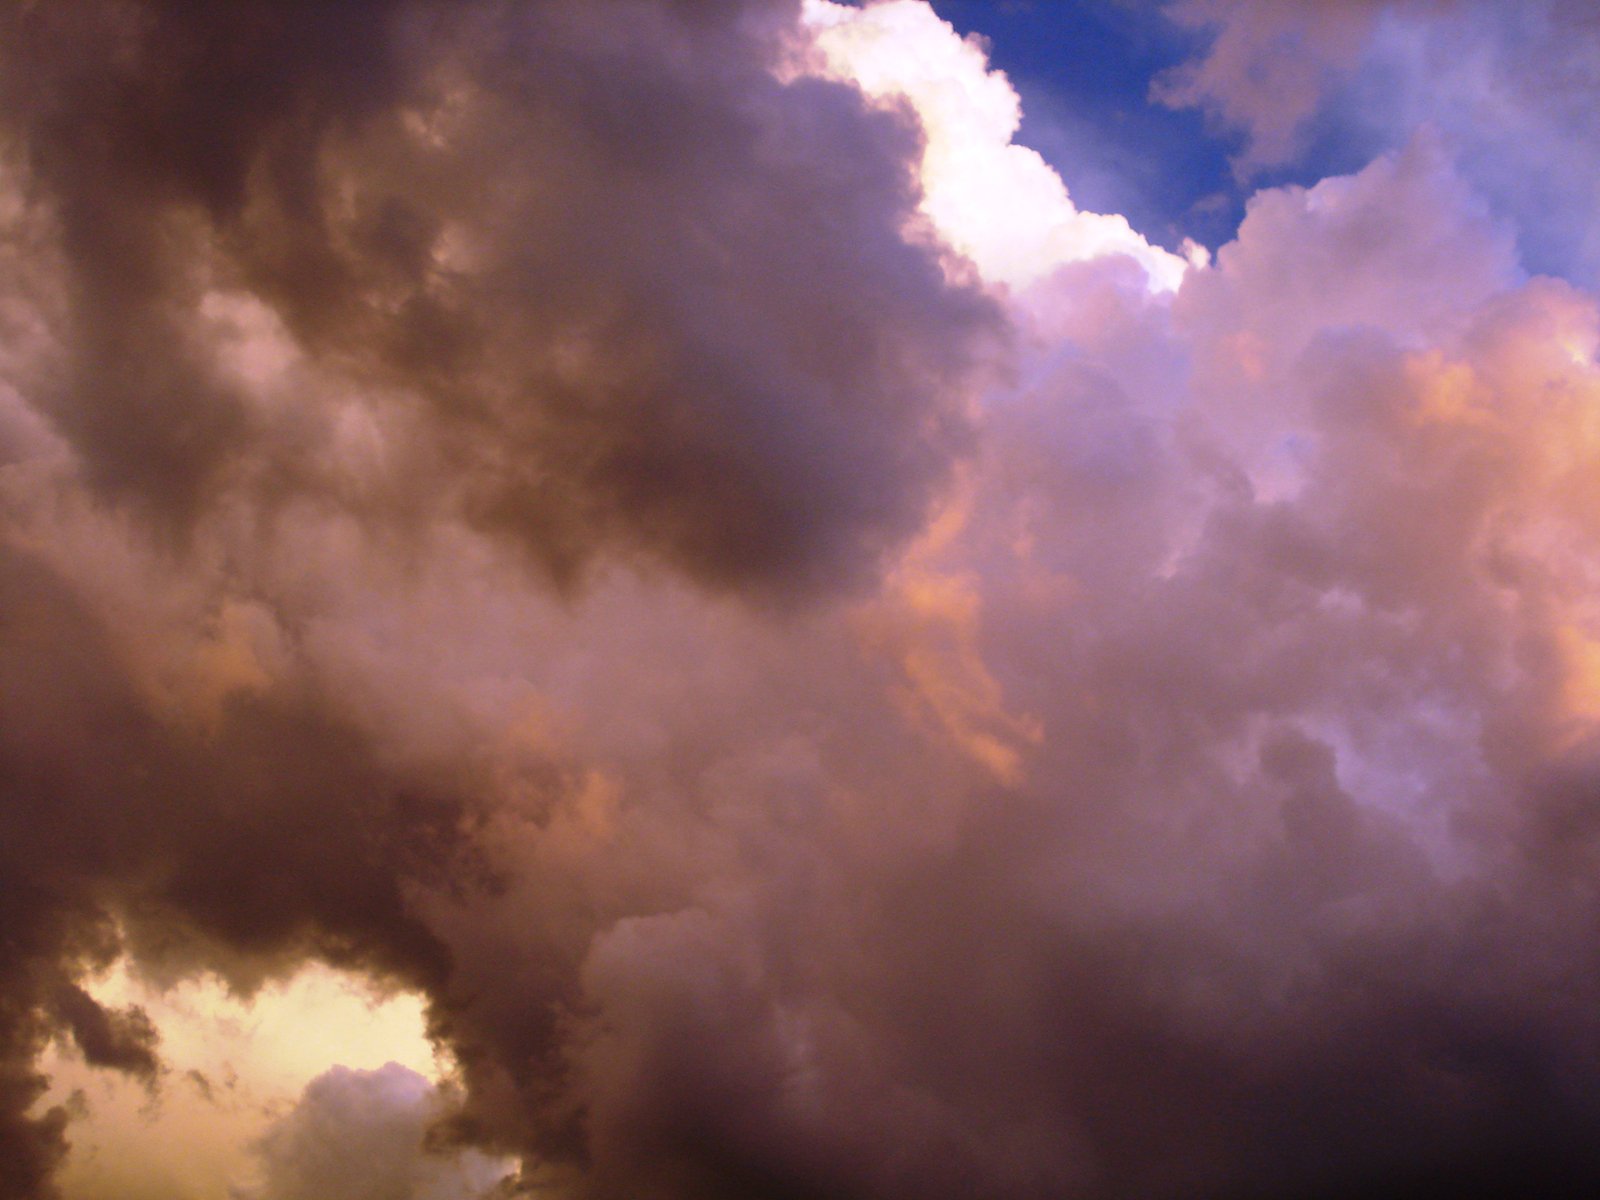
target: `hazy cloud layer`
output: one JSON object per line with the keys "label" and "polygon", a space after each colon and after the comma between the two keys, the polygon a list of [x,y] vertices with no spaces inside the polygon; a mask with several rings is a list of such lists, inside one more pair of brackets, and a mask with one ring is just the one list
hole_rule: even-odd
{"label": "hazy cloud layer", "polygon": [[[325,1074],[260,1143],[261,1199],[466,1196],[495,1182],[488,1155],[520,1157],[522,1184],[571,1200],[1235,1197],[1530,1194],[1600,1183],[1600,957],[1595,953],[1600,620],[1595,594],[1600,315],[1591,294],[1524,269],[1516,236],[1447,140],[1423,132],[1351,176],[1257,195],[1234,243],[1182,264],[1042,182],[1031,214],[1042,270],[917,178],[921,151],[1038,181],[1036,160],[1008,153],[1006,90],[950,32],[912,4],[855,14],[774,4],[199,5],[106,2],[9,8],[0,35],[5,100],[0,465],[0,1197],[46,1197],[71,1121],[37,1109],[32,1065],[49,1038],[161,1088],[160,1030],[84,991],[85,978],[123,952],[156,984],[211,970],[245,990],[314,958],[421,991],[461,1078],[440,1091],[400,1068]],[[895,55],[952,64],[942,92]]]}

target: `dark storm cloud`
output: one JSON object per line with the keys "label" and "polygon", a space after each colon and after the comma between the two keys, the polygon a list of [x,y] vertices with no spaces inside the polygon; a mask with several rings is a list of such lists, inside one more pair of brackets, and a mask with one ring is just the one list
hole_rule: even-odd
{"label": "dark storm cloud", "polygon": [[[431,522],[467,522],[569,582],[602,547],[677,567],[705,583],[775,597],[858,584],[921,520],[968,442],[968,384],[999,321],[994,307],[914,220],[919,129],[904,112],[870,109],[848,85],[778,76],[797,39],[793,3],[351,4],[89,0],[77,5],[10,3],[0,14],[0,141],[6,175],[6,515],[0,660],[4,1008],[0,1008],[5,1197],[41,1195],[62,1148],[62,1114],[28,1115],[42,1087],[28,1066],[52,1034],[71,1036],[88,1062],[155,1078],[155,1037],[136,1013],[105,1010],[75,982],[128,948],[161,979],[207,967],[243,988],[311,956],[441,994],[450,955],[410,911],[410,888],[471,892],[488,882],[453,854],[471,823],[472,768],[397,767],[313,667],[262,674],[250,637],[103,620],[98,607],[130,582],[96,574],[127,544],[157,547],[156,588],[191,578],[213,614],[253,599],[251,577],[271,555],[238,529],[349,518],[385,546]],[[125,532],[49,560],[24,547],[97,511]],[[261,610],[297,656],[316,608],[280,595]],[[351,428],[378,444],[356,467],[342,454]],[[203,682],[174,699],[162,681],[173,668]]]}
{"label": "dark storm cloud", "polygon": [[373,764],[360,737],[308,695],[287,695],[231,706],[213,730],[173,726],[141,695],[116,644],[67,583],[35,557],[8,548],[0,556],[0,603],[6,634],[0,642],[0,773],[6,792],[0,815],[0,877],[3,881],[0,1032],[7,1054],[4,1124],[7,1197],[45,1194],[45,1165],[61,1151],[61,1118],[27,1115],[37,1096],[25,1067],[54,1031],[69,1035],[88,1062],[156,1081],[157,1033],[139,1010],[107,1011],[73,982],[79,974],[109,965],[122,948],[117,921],[132,930],[149,965],[180,975],[201,959],[243,988],[309,954],[419,986],[443,978],[445,950],[408,915],[402,880],[435,877],[450,855],[465,808],[461,799],[391,778]]}
{"label": "dark storm cloud", "polygon": [[917,199],[915,123],[886,111],[867,112],[852,88],[811,79],[782,84],[771,72],[793,39],[793,4],[679,5],[610,0],[600,5],[95,3],[11,7],[3,32],[10,135],[25,153],[31,195],[55,226],[68,282],[58,364],[39,388],[102,495],[139,504],[182,531],[230,489],[351,492],[337,462],[310,470],[323,411],[303,401],[266,409],[221,367],[202,309],[208,289],[243,292],[268,305],[302,353],[370,403],[389,394],[396,428],[385,505],[401,491],[425,511],[458,512],[511,538],[557,575],[570,577],[598,544],[639,548],[719,585],[816,588],[860,575],[917,522],[967,437],[961,387],[994,314],[975,290],[945,284],[937,248],[902,236]]}

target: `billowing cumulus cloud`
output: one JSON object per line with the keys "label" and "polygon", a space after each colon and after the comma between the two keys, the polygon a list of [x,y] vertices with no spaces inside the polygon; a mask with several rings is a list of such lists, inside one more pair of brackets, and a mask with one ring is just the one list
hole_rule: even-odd
{"label": "billowing cumulus cloud", "polygon": [[945,282],[936,245],[902,236],[916,198],[917,125],[900,114],[866,108],[855,89],[808,76],[782,83],[773,70],[794,38],[794,4],[412,5],[132,4],[12,7],[3,26],[10,130],[37,222],[59,268],[31,299],[56,318],[29,391],[72,444],[95,491],[183,533],[231,496],[265,512],[303,498],[387,524],[444,511],[502,535],[563,580],[578,572],[596,545],[617,544],[671,562],[714,584],[816,589],[870,570],[881,552],[916,526],[969,435],[962,387],[997,319],[981,293]]}
{"label": "billowing cumulus cloud", "polygon": [[425,1079],[392,1062],[376,1071],[366,1072],[335,1068],[310,1083],[296,1108],[275,1123],[258,1145],[264,1180],[259,1190],[245,1193],[249,1200],[476,1200],[492,1193],[504,1172],[496,1162],[471,1151],[449,1155],[429,1153],[429,1126],[438,1119],[445,1102]]}
{"label": "billowing cumulus cloud", "polygon": [[[1232,1197],[1533,1194],[1600,1183],[1600,961],[1593,949],[1600,615],[1595,596],[1600,308],[1581,286],[1529,272],[1515,222],[1450,138],[1424,128],[1351,175],[1258,193],[1233,243],[1177,259],[1113,217],[1080,211],[1036,156],[1011,145],[1016,97],[926,7],[649,2],[221,6],[98,0],[5,12],[0,441],[0,1197],[46,1198],[80,1113],[38,1104],[49,1042],[169,1103],[202,1103],[148,1008],[95,997],[94,977],[119,957],[148,990],[211,976],[244,995],[312,960],[421,994],[454,1078],[330,1067],[241,1162],[241,1196],[454,1197],[517,1186],[566,1200]],[[1411,10],[1354,7],[1304,35],[1331,55]]]}
{"label": "billowing cumulus cloud", "polygon": [[1163,8],[1168,17],[1210,39],[1207,51],[1158,79],[1153,95],[1171,105],[1197,107],[1245,139],[1235,165],[1246,174],[1297,161],[1316,146],[1345,158],[1397,147],[1420,125],[1433,126],[1456,144],[1463,173],[1497,210],[1514,218],[1524,255],[1540,269],[1595,285],[1600,279],[1600,245],[1593,232],[1594,184],[1600,151],[1589,116],[1600,92],[1600,22],[1584,0],[1536,0],[1511,6],[1486,0],[1330,0],[1301,6],[1264,0],[1180,0]]}
{"label": "billowing cumulus cloud", "polygon": [[861,8],[813,0],[806,9],[825,68],[856,82],[873,98],[913,103],[926,135],[920,173],[924,191],[922,208],[949,242],[972,259],[987,280],[1018,285],[1033,283],[1063,263],[1123,254],[1141,263],[1156,288],[1172,290],[1183,276],[1184,260],[1148,244],[1121,215],[1083,212],[1070,200],[1065,185],[1037,152],[1011,142],[1022,121],[1018,97],[1002,73],[988,71],[980,43],[953,37],[951,28],[920,0],[897,0]]}

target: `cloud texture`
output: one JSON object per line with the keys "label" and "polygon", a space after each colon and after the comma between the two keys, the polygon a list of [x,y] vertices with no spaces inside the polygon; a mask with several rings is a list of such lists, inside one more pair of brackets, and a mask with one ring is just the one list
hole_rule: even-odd
{"label": "cloud texture", "polygon": [[[262,1142],[263,1197],[470,1196],[497,1184],[481,1153],[517,1157],[520,1187],[566,1200],[1230,1197],[1523,1193],[1600,1182],[1600,959],[1595,952],[1600,622],[1595,596],[1600,310],[1577,284],[1526,273],[1513,224],[1439,135],[1423,130],[1353,175],[1257,195],[1234,243],[1183,263],[1072,201],[1010,138],[1015,98],[926,8],[669,1],[328,5],[93,0],[10,6],[0,18],[0,323],[0,1198],[45,1198],[71,1132],[67,1110],[40,1111],[36,1058],[52,1036],[158,1090],[169,1069],[147,1014],[97,1002],[85,981],[122,954],[156,986],[211,971],[245,991],[314,959],[421,992],[460,1078],[440,1093],[401,1069],[326,1074]],[[978,169],[1024,188],[1035,259],[992,233],[994,194],[959,180]]]}
{"label": "cloud texture", "polygon": [[[944,282],[937,249],[902,236],[916,193],[917,125],[903,116],[864,108],[853,89],[805,77],[781,84],[772,70],[794,35],[792,4],[429,5],[107,4],[12,7],[5,30],[11,132],[53,247],[59,340],[33,387],[101,496],[138,507],[182,536],[230,493],[255,506],[320,499],[385,524],[443,510],[502,535],[563,580],[600,544],[616,543],[678,565],[713,584],[812,587],[870,568],[881,549],[916,525],[967,434],[959,387],[995,317],[981,293]],[[215,353],[230,329],[257,350],[229,363]]]}
{"label": "cloud texture", "polygon": [[1166,104],[1199,108],[1245,140],[1234,166],[1245,176],[1300,163],[1310,152],[1347,161],[1399,147],[1420,124],[1434,128],[1454,143],[1462,172],[1495,208],[1515,222],[1524,257],[1540,270],[1579,280],[1591,289],[1600,283],[1600,247],[1592,223],[1600,148],[1589,117],[1600,89],[1600,20],[1585,0],[1535,0],[1510,6],[1488,0],[1327,0],[1302,6],[1267,0],[1178,0],[1162,8],[1168,17],[1210,39],[1205,53],[1158,78],[1152,94]]}
{"label": "cloud texture", "polygon": [[331,1196],[360,1200],[453,1200],[490,1193],[503,1173],[496,1163],[471,1151],[447,1157],[428,1153],[428,1130],[447,1102],[426,1080],[393,1062],[375,1071],[354,1071],[338,1066],[311,1082],[294,1110],[277,1121],[258,1146],[265,1180],[260,1189],[248,1194],[248,1200],[323,1200]]}

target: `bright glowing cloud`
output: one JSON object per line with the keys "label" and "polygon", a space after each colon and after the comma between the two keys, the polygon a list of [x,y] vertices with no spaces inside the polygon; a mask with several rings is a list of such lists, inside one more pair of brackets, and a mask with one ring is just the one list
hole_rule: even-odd
{"label": "bright glowing cloud", "polygon": [[917,113],[926,139],[919,174],[925,193],[921,207],[945,239],[975,262],[986,279],[1021,286],[1045,277],[1062,264],[1124,254],[1141,264],[1154,291],[1174,291],[1183,277],[1186,261],[1146,242],[1120,215],[1081,212],[1068,197],[1067,188],[1036,151],[1011,141],[1022,120],[1019,99],[1001,72],[990,70],[982,48],[973,39],[963,39],[922,0],[893,0],[860,8],[823,0],[806,0],[806,18],[831,75],[853,81],[874,98],[907,100]]}
{"label": "bright glowing cloud", "polygon": [[421,1000],[413,995],[378,996],[360,980],[313,965],[248,997],[233,994],[215,977],[162,987],[134,977],[125,962],[86,984],[94,1000],[111,1010],[139,1010],[159,1032],[160,1077],[143,1079],[92,1066],[70,1043],[53,1042],[40,1061],[52,1084],[35,1106],[36,1113],[60,1104],[81,1111],[59,1182],[73,1196],[231,1195],[261,1171],[255,1149],[274,1121],[332,1063],[403,1080],[407,1106],[449,1073],[437,1049],[427,1041]]}

